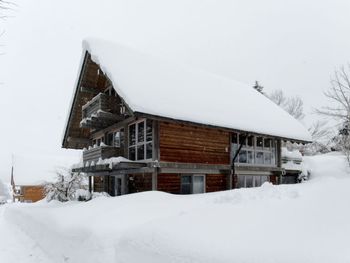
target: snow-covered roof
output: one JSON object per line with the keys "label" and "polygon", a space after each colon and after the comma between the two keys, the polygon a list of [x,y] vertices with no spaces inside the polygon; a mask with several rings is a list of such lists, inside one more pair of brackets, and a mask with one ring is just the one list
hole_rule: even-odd
{"label": "snow-covered roof", "polygon": [[274,103],[248,85],[229,79],[174,63],[149,55],[145,54],[115,43],[97,39],[88,39],[83,42],[84,51],[90,52],[93,61],[98,64],[111,81],[117,92],[134,112],[138,112],[186,121],[270,135],[304,141],[311,141],[310,135],[303,125]]}

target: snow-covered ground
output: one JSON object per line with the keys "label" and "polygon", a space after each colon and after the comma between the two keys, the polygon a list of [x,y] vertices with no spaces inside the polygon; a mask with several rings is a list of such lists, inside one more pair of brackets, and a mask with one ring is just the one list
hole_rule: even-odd
{"label": "snow-covered ground", "polygon": [[308,168],[312,171],[311,180],[303,184],[275,186],[268,184],[252,189],[243,189],[206,194],[183,196],[172,195],[160,192],[148,192],[113,198],[100,197],[85,203],[62,203],[11,204],[0,207],[0,262],[10,263],[15,262],[140,262],[265,262],[318,262],[350,262],[350,211],[349,207],[350,195],[350,176],[344,156],[333,154],[304,158]]}

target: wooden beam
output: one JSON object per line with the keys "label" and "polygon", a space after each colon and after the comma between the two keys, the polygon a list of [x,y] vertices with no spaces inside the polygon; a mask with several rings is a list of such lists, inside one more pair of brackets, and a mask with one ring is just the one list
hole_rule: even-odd
{"label": "wooden beam", "polygon": [[80,92],[82,92],[94,94],[96,95],[101,92],[100,90],[94,87],[89,87],[81,86],[80,88]]}
{"label": "wooden beam", "polygon": [[82,138],[72,137],[69,136],[67,139],[67,142],[72,143],[84,144],[88,144],[90,143],[90,139],[86,138]]}

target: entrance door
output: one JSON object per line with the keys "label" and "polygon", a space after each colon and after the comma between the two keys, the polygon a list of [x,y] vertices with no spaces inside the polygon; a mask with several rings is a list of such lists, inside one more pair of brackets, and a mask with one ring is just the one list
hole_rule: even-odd
{"label": "entrance door", "polygon": [[193,194],[202,193],[206,192],[205,191],[205,179],[204,175],[193,175]]}
{"label": "entrance door", "polygon": [[120,196],[122,193],[122,179],[117,177],[116,179],[115,177],[115,196]]}

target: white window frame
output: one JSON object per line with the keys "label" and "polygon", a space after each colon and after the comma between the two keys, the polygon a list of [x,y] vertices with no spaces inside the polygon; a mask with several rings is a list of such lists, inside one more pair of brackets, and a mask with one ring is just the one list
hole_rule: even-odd
{"label": "white window frame", "polygon": [[[242,186],[237,187],[240,188],[247,188],[247,177],[253,177],[253,183],[252,187],[248,187],[251,188],[256,187],[260,187],[262,185],[261,183],[258,185],[254,185],[256,184],[256,182],[255,178],[257,177],[264,177],[268,180],[264,181],[264,183],[266,182],[270,182],[270,176],[268,175],[259,175],[253,174],[255,175],[249,174],[238,174],[237,177],[237,181],[239,181],[239,177],[245,178],[244,179],[244,185]],[[260,178],[260,183],[261,182],[261,180],[263,178]]]}
{"label": "white window frame", "polygon": [[[154,149],[153,150],[154,135],[153,124],[152,126],[152,139],[151,141],[147,141],[147,119],[141,119],[128,125],[128,152],[128,157],[130,160],[130,148],[135,148],[135,161],[149,161],[153,159]],[[144,123],[144,141],[142,142],[138,142],[138,127],[139,123]],[[135,125],[135,143],[134,145],[130,145],[130,126],[133,126],[131,125]],[[141,146],[144,146],[144,159],[138,159],[138,150],[137,148]],[[152,157],[147,159],[147,145],[149,145],[149,143],[152,147]],[[154,122],[150,120],[148,120],[150,121]]]}
{"label": "white window frame", "polygon": [[[236,163],[243,166],[254,166],[273,167],[277,167],[277,142],[275,138],[270,137],[254,135],[249,135],[254,137],[253,147],[249,146],[247,142],[248,142],[247,138],[241,149],[240,153],[244,152],[243,151],[247,152],[247,160],[248,158],[248,151],[252,152],[253,154],[253,162],[249,163],[248,162],[244,163],[243,162],[239,162],[240,154],[238,154],[238,155],[235,162]],[[233,147],[234,144],[231,138],[231,161],[234,156],[235,152],[234,153],[235,149],[237,151],[240,145],[239,142],[239,138],[241,134],[243,134],[244,133],[235,132],[237,139],[236,144],[235,142],[236,147]],[[260,164],[256,163],[256,154],[260,152],[263,153],[263,163]],[[257,137],[262,138],[263,142],[263,146],[258,148],[257,143]],[[269,163],[265,163],[265,154],[271,154],[271,162]],[[270,138],[271,142],[270,147],[265,147],[265,140]]]}

